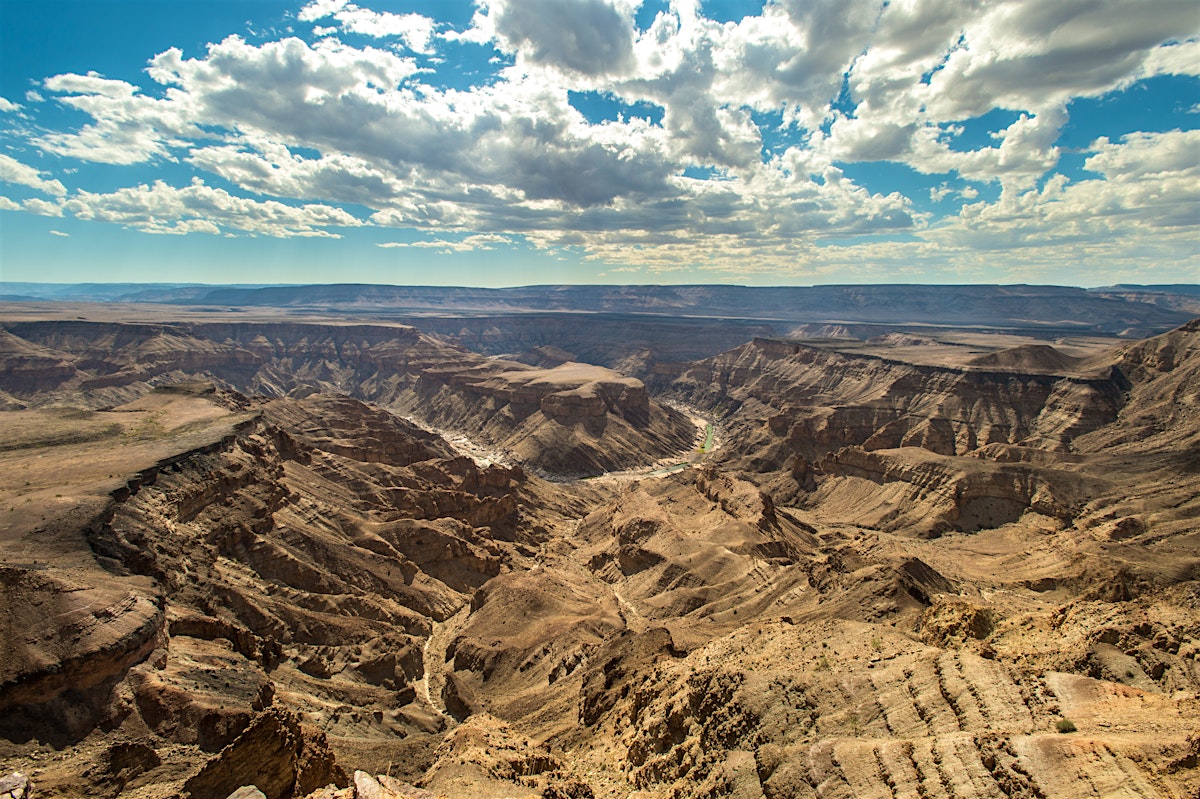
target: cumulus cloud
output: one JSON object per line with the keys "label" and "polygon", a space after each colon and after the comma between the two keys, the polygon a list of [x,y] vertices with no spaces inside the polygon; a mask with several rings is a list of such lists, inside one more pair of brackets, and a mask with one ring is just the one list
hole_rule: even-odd
{"label": "cumulus cloud", "polygon": [[50,202],[36,198],[26,199],[22,204],[23,210],[42,216],[61,217],[63,214],[63,208],[61,203]]}
{"label": "cumulus cloud", "polygon": [[[1195,41],[1178,42],[1179,36],[1195,36],[1200,29],[1200,17],[1189,0],[1164,0],[1154,4],[1153,13],[1135,11],[1128,3],[1075,0],[1047,4],[1036,0],[1020,0],[978,8],[945,0],[910,0],[881,6],[876,26],[862,42],[862,54],[846,66],[850,109],[833,109],[830,134],[815,137],[814,143],[830,160],[897,160],[925,173],[956,172],[971,179],[996,180],[1027,186],[1055,165],[1060,154],[1053,145],[1068,118],[1067,107],[1074,98],[1098,96],[1125,87],[1146,75],[1183,70],[1187,57],[1194,52]],[[1020,119],[996,133],[1000,146],[962,148],[957,144],[961,128],[945,125],[980,118],[997,107],[1023,113]]]}
{"label": "cumulus cloud", "polygon": [[1192,40],[1171,44],[1151,50],[1144,63],[1144,71],[1147,76],[1163,74],[1195,76],[1200,74],[1200,41]]}
{"label": "cumulus cloud", "polygon": [[300,21],[314,21],[332,17],[348,32],[378,38],[399,38],[413,51],[425,54],[432,52],[431,44],[436,28],[434,21],[417,13],[399,14],[372,11],[342,0],[313,0],[297,14]]}
{"label": "cumulus cloud", "polygon": [[0,97],[0,112],[4,112],[9,113],[18,111],[22,108],[20,105],[12,102],[1,96]]}
{"label": "cumulus cloud", "polygon": [[67,193],[63,184],[58,179],[47,179],[42,177],[43,173],[6,155],[0,154],[0,181],[27,186],[43,193],[61,197]]}
{"label": "cumulus cloud", "polygon": [[259,194],[307,200],[327,200],[372,206],[377,205],[403,193],[404,188],[396,172],[374,167],[365,160],[342,154],[334,154],[317,158],[306,158],[292,153],[285,145],[267,140],[254,145],[228,145],[197,148],[192,151],[187,160],[192,164],[245,189]]}
{"label": "cumulus cloud", "polygon": [[482,15],[478,17],[475,24],[491,35],[503,49],[516,54],[525,62],[593,77],[625,73],[633,64],[634,14],[637,4],[626,0],[481,0]]}
{"label": "cumulus cloud", "polygon": [[984,147],[967,151],[953,151],[946,140],[934,137],[929,129],[912,143],[915,157],[909,162],[924,173],[941,173],[956,172],[965,178],[984,181],[995,180],[1021,185],[1028,185],[1057,165],[1061,150],[1054,144],[1067,117],[1065,109],[1053,108],[1034,116],[1023,114],[1006,128],[996,131],[992,136],[1001,142],[998,147]]}
{"label": "cumulus cloud", "polygon": [[1140,13],[1128,3],[1068,0],[1052,3],[1022,0],[992,7],[967,19],[959,45],[929,82],[929,105],[934,116],[945,119],[980,115],[995,107],[1034,111],[1063,104],[1075,97],[1092,96],[1127,84],[1143,70],[1144,63],[1160,45],[1200,31],[1200,18],[1191,0],[1162,0],[1154,3],[1152,13]]}
{"label": "cumulus cloud", "polygon": [[[511,80],[466,91],[441,91],[405,82],[416,71],[412,61],[375,49],[356,50],[339,44],[309,46],[295,38],[258,47],[228,38],[202,59],[185,59],[175,50],[156,57],[150,71],[157,80],[177,86],[171,102],[191,112],[198,121],[240,131],[250,146],[220,145],[194,149],[190,161],[232,180],[246,180],[247,188],[287,196],[290,191],[391,207],[402,203],[404,192],[423,194],[425,206],[447,195],[502,195],[505,202],[551,200],[579,206],[607,202],[623,192],[657,193],[677,166],[664,160],[661,131],[640,120],[590,126],[569,103],[566,88],[531,77],[514,76]],[[324,154],[318,159],[300,159],[282,154],[288,145],[314,149]]]}
{"label": "cumulus cloud", "polygon": [[197,179],[189,187],[175,188],[161,181],[104,194],[81,191],[64,202],[62,207],[77,218],[115,223],[149,233],[170,234],[234,232],[279,237],[339,237],[325,228],[359,226],[363,222],[342,209],[320,204],[293,206],[274,201],[259,201],[235,196],[222,189],[210,187]]}
{"label": "cumulus cloud", "polygon": [[[40,86],[59,103],[90,116],[78,130],[42,130],[28,139],[55,156],[120,165],[160,162],[213,175],[231,185],[232,193],[197,182],[180,190],[162,180],[112,192],[68,196],[62,184],[3,155],[0,177],[63,199],[38,206],[157,233],[205,232],[274,235],[334,235],[332,229],[367,224],[433,231],[428,241],[380,244],[459,252],[521,241],[552,251],[578,247],[592,258],[659,270],[693,262],[786,272],[798,263],[818,267],[855,253],[834,241],[902,237],[906,254],[952,267],[967,246],[1000,247],[1013,240],[1027,253],[1118,231],[1121,242],[1178,226],[1194,209],[1194,141],[1185,134],[1141,134],[1094,142],[1085,165],[1096,178],[1072,182],[1056,175],[1073,101],[1121,89],[1154,74],[1196,74],[1199,20],[1192,0],[1153,0],[1153,14],[1126,0],[1017,0],[995,5],[938,0],[776,0],[740,20],[722,23],[706,18],[697,0],[675,0],[642,30],[635,25],[638,0],[479,0],[471,29],[456,32],[422,15],[389,13],[341,0],[310,0],[297,16],[312,32],[254,44],[232,35],[191,59],[174,47],[150,59],[147,87],[93,73],[53,75]],[[469,87],[446,88],[412,57],[466,42],[493,45],[503,65]],[[850,178],[849,164],[892,160],[933,178],[920,188],[948,219],[923,214],[901,193],[867,189]],[[661,109],[661,115],[581,113],[577,92]],[[978,189],[963,182],[1000,184],[1000,200],[980,203]],[[340,32],[379,40],[355,47],[325,33]],[[367,209],[352,216],[336,203]]]}
{"label": "cumulus cloud", "polygon": [[[312,46],[294,37],[255,46],[234,35],[210,47],[204,58],[186,59],[178,48],[170,49],[152,59],[148,72],[158,83],[179,87],[167,97],[174,106],[207,123],[221,124],[231,129],[267,129],[283,124],[292,136],[323,135],[353,140],[350,124],[361,121],[361,112],[339,125],[331,111],[362,109],[378,115],[388,110],[385,102],[418,69],[411,59],[371,47],[356,49],[335,41],[323,40]],[[315,113],[318,119],[308,123],[307,115]]]}
{"label": "cumulus cloud", "polygon": [[787,0],[764,7],[761,16],[745,18],[736,25],[713,30],[720,78],[716,88],[722,97],[731,101],[740,97],[759,109],[788,107],[793,118],[808,126],[814,126],[825,116],[827,107],[839,94],[845,73],[870,42],[881,8],[880,0]]}
{"label": "cumulus cloud", "polygon": [[75,133],[48,133],[33,139],[35,145],[56,155],[88,161],[122,165],[136,164],[156,158],[170,159],[169,148],[185,146],[185,137],[203,136],[188,117],[187,109],[176,102],[143,96],[138,87],[123,81],[107,79],[95,73],[83,74],[62,74],[46,79],[43,87],[60,95],[59,102],[89,114],[96,120]]}
{"label": "cumulus cloud", "polygon": [[1200,176],[1200,160],[1196,157],[1200,150],[1200,131],[1175,131],[1163,133],[1134,133],[1124,136],[1119,143],[1113,143],[1106,137],[1100,137],[1090,148],[1095,154],[1086,161],[1085,168],[1103,174],[1108,178],[1139,179],[1171,176],[1175,179]]}
{"label": "cumulus cloud", "polygon": [[975,203],[964,206],[958,216],[923,233],[928,240],[974,250],[988,251],[1050,246],[1059,243],[1106,241],[1109,247],[1122,246],[1133,250],[1154,239],[1163,244],[1173,241],[1188,260],[1195,261],[1195,224],[1200,215],[1200,164],[1194,156],[1200,149],[1200,131],[1173,131],[1165,133],[1133,133],[1115,143],[1103,138],[1092,144],[1093,154],[1085,161],[1085,168],[1099,177],[1073,182],[1058,174],[1036,189],[1005,191],[997,203]]}

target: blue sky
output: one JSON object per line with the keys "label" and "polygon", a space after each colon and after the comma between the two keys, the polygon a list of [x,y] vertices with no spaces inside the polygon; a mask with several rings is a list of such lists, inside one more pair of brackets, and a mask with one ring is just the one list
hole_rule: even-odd
{"label": "blue sky", "polygon": [[498,286],[546,283],[735,283],[757,285],[881,282],[1110,284],[1200,281],[1200,6],[1193,0],[982,0],[474,0],[300,0],[0,0],[0,280],[54,282],[361,282]]}

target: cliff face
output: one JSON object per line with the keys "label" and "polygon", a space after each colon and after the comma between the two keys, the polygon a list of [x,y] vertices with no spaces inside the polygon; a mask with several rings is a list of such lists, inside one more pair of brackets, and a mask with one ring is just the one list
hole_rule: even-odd
{"label": "cliff face", "polygon": [[1073,437],[1113,421],[1124,399],[1120,376],[1088,377],[918,365],[875,356],[844,353],[794,342],[756,340],[730,352],[694,365],[665,388],[703,407],[736,409],[735,424],[768,424],[772,433],[785,439],[790,450],[812,459],[841,446],[857,445],[870,449],[922,446],[935,452],[960,455],[990,443],[1008,443],[1066,450]]}
{"label": "cliff face", "polygon": [[698,434],[694,425],[680,413],[651,400],[641,382],[602,368],[570,362],[548,370],[500,361],[456,360],[427,363],[414,381],[398,381],[382,389],[390,407],[437,428],[465,433],[495,452],[501,459],[523,463],[552,475],[584,476],[639,466],[689,450]]}
{"label": "cliff face", "polygon": [[[84,794],[151,769],[163,743],[193,751],[183,770],[159,775],[163,787],[192,774],[182,789],[196,796],[223,796],[270,773],[269,796],[298,796],[344,777],[314,725],[343,738],[394,736],[403,721],[394,709],[413,700],[424,671],[422,643],[435,625],[466,605],[473,591],[499,574],[515,543],[528,535],[526,478],[520,470],[480,466],[452,454],[444,441],[380,410],[347,398],[248,400],[201,389],[164,391],[103,414],[124,424],[126,432],[102,441],[48,439],[57,457],[56,503],[72,510],[60,518],[25,519],[15,504],[2,521],[6,541],[24,540],[25,562],[7,557],[0,573],[5,649],[0,668],[0,736],[14,742],[36,737],[74,746],[98,727],[154,737],[135,771],[94,768],[62,779]],[[99,449],[144,467],[122,480],[107,479]],[[9,464],[36,485],[34,447]],[[351,696],[355,707],[378,706],[378,713],[339,710]]]}
{"label": "cliff face", "polygon": [[787,327],[753,320],[723,319],[697,319],[671,315],[668,307],[656,314],[590,313],[584,317],[579,314],[524,313],[507,316],[403,317],[403,321],[419,326],[423,330],[452,340],[476,352],[496,356],[530,352],[549,346],[568,355],[559,361],[577,360],[602,365],[643,379],[660,364],[679,364],[713,356],[737,346],[757,336],[775,335]]}
{"label": "cliff face", "polygon": [[1129,379],[1129,401],[1122,407],[1117,423],[1107,430],[1099,430],[1078,444],[1081,450],[1096,450],[1120,445],[1144,451],[1157,450],[1165,454],[1185,452],[1193,448],[1198,427],[1197,415],[1200,404],[1200,318],[1168,333],[1123,347],[1111,358],[1112,368]]}
{"label": "cliff face", "polygon": [[503,459],[516,460],[555,474],[585,475],[646,464],[689,448],[696,430],[683,416],[650,400],[642,382],[607,369],[568,361],[548,370],[486,357],[429,338],[403,325],[228,323],[137,325],[71,322],[12,324],[6,332],[0,362],[6,370],[3,386],[17,401],[34,406],[55,403],[69,395],[97,407],[129,401],[158,385],[206,379],[245,393],[280,396],[329,392],[376,402],[434,426],[451,427]]}
{"label": "cliff face", "polygon": [[51,390],[59,386],[76,374],[76,367],[71,359],[64,358],[62,353],[29,342],[0,328],[0,384],[6,392],[32,393]]}
{"label": "cliff face", "polygon": [[[759,341],[653,383],[720,415],[715,447],[696,469],[549,483],[525,468],[480,465],[426,427],[563,458],[563,468],[604,468],[605,451],[668,447],[671,425],[641,382],[546,351],[539,367],[476,356],[396,325],[238,325],[26,328],[7,351],[62,361],[75,370],[65,382],[11,391],[32,407],[0,412],[0,691],[0,757],[48,795],[227,796],[250,783],[280,799],[396,795],[791,799],[832,795],[1047,796],[1081,799],[1120,787],[1142,797],[1194,796],[1200,785],[1197,519],[1200,515],[1200,327],[1193,325],[1057,370],[1054,352],[1014,348],[974,369],[880,355],[874,343]],[[140,379],[83,389],[84,381],[137,372],[141,357],[154,364]],[[239,353],[227,370],[190,368],[216,352]],[[921,351],[925,341],[897,336],[890,352]],[[175,374],[192,382],[153,388]]]}
{"label": "cliff face", "polygon": [[984,458],[946,457],[916,449],[903,452],[871,451],[850,445],[829,454],[816,464],[817,470],[828,477],[810,501],[831,513],[875,529],[930,536],[953,530],[972,532],[1018,522],[1027,511],[1070,525],[1091,496],[1105,484],[1102,480],[1088,479],[1060,470],[1051,470],[1025,464],[999,464]]}
{"label": "cliff face", "polygon": [[141,586],[96,584],[86,579],[15,566],[5,566],[0,577],[3,583],[2,613],[7,651],[0,671],[0,734],[17,737],[41,735],[60,741],[84,735],[100,720],[110,715],[108,697],[114,685],[124,679],[129,669],[144,660],[165,641],[166,627],[162,596]]}
{"label": "cliff face", "polygon": [[886,345],[865,353],[861,344],[760,339],[692,366],[672,380],[655,380],[653,386],[722,415],[725,461],[764,474],[778,497],[872,527],[928,535],[953,530],[971,531],[1015,522],[1028,512],[1071,524],[1093,497],[1119,495],[1126,466],[1089,469],[1089,453],[1121,443],[1145,453],[1137,469],[1150,469],[1149,440],[1157,440],[1161,452],[1187,452],[1196,427],[1191,398],[1196,398],[1197,330],[1195,322],[1166,334],[1084,362],[1045,346],[1016,347],[973,359],[974,366],[938,366],[888,358]]}

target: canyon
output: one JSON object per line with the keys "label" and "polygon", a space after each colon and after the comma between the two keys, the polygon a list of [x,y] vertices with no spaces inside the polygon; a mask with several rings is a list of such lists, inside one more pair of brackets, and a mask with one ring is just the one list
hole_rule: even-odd
{"label": "canyon", "polygon": [[[226,797],[252,784],[267,797],[689,798],[1197,796],[1200,784],[1200,321],[1137,290],[1100,296],[1075,290],[899,290],[887,313],[867,313],[889,287],[824,292],[862,303],[862,312],[779,310],[795,296],[748,311],[731,287],[560,291],[548,309],[545,291],[311,289],[184,291],[176,304],[25,301],[0,304],[0,625],[0,769],[27,776],[34,796]],[[960,299],[939,327],[933,300]]]}

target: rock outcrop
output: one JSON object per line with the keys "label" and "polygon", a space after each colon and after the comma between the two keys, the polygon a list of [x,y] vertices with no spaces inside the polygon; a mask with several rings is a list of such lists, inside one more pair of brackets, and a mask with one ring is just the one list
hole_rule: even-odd
{"label": "rock outcrop", "polygon": [[688,449],[696,434],[694,426],[678,412],[651,401],[641,381],[598,366],[567,362],[543,369],[512,361],[491,359],[426,337],[412,327],[390,324],[223,323],[132,325],[75,321],[63,324],[34,322],[9,325],[0,344],[5,389],[17,401],[32,407],[57,403],[69,395],[93,408],[124,403],[162,385],[202,380],[250,394],[300,397],[322,392],[368,400],[409,415],[432,427],[452,429],[503,460],[517,461],[548,473],[579,477],[644,465]]}
{"label": "rock outcrop", "polygon": [[991,371],[972,368],[910,364],[875,355],[794,341],[760,339],[717,357],[695,365],[664,388],[700,407],[724,408],[749,446],[761,446],[767,433],[781,440],[780,452],[798,452],[811,461],[843,446],[858,445],[872,450],[916,445],[943,454],[963,454],[990,443],[1017,443],[1064,450],[1074,438],[1115,420],[1126,386],[1120,375],[1094,376]]}
{"label": "rock outcrop", "polygon": [[970,532],[1017,522],[1027,511],[1070,523],[1103,481],[1026,465],[995,463],[982,458],[944,457],[919,448],[869,451],[853,445],[829,454],[817,464],[817,469],[828,478],[810,500],[833,513],[841,512],[867,527],[919,535],[935,535],[951,530]]}
{"label": "rock outcrop", "polygon": [[[83,746],[94,729],[123,729],[130,746],[57,778],[67,791],[86,793],[154,780],[179,787],[178,762],[164,753],[182,748],[213,757],[181,790],[195,796],[221,796],[252,782],[269,797],[300,797],[340,774],[323,735],[331,732],[335,749],[366,737],[401,740],[413,734],[402,708],[417,701],[415,685],[424,675],[422,644],[435,624],[452,616],[479,587],[495,577],[533,526],[523,520],[528,478],[518,469],[485,467],[455,455],[444,441],[386,413],[351,399],[323,397],[255,401],[198,388],[164,390],[82,421],[144,431],[105,439],[63,435],[53,425],[58,412],[21,411],[48,419],[40,448],[35,424],[7,460],[14,471],[36,485],[46,449],[55,452],[55,505],[64,493],[88,497],[83,505],[55,521],[22,517],[14,504],[4,522],[5,535],[28,560],[7,559],[0,567],[6,641],[0,697],[0,734],[11,741],[51,740],[61,747]],[[135,464],[146,461],[133,475],[113,479],[103,469]]]}
{"label": "rock outcrop", "polygon": [[242,734],[201,767],[199,771],[183,784],[183,795],[192,799],[224,799],[244,785],[252,784],[268,799],[284,799],[295,796],[304,796],[320,787],[330,784],[345,786],[348,782],[346,773],[334,763],[323,734],[314,730],[304,730],[294,715],[286,711],[268,710],[256,717]]}
{"label": "rock outcrop", "polygon": [[[1200,711],[1199,577],[1200,326],[1090,356],[1060,343],[1069,370],[1052,368],[1050,353],[898,335],[877,342],[764,340],[643,382],[546,353],[536,366],[480,357],[395,325],[217,322],[106,327],[22,323],[37,357],[61,357],[73,374],[0,387],[14,407],[0,415],[0,760],[30,777],[14,790],[68,796],[470,799],[542,795],[548,799],[875,796],[1082,798],[1116,790],[1157,799],[1196,795],[1200,781],[1195,719]],[[672,419],[649,395],[663,389],[718,419],[715,439],[681,466],[549,483],[532,469],[461,456],[462,435],[495,447],[517,435],[570,468],[606,468],[605,447],[648,458],[679,444]],[[966,365],[984,349],[998,354],[995,364]]]}
{"label": "rock outcrop", "polygon": [[724,413],[725,461],[755,472],[779,474],[770,482],[779,499],[844,515],[844,519],[875,528],[930,535],[950,530],[972,531],[1014,522],[1029,511],[1069,523],[1104,482],[1073,474],[1076,442],[1115,423],[1128,399],[1129,371],[1100,360],[1086,362],[1038,344],[996,351],[959,365],[908,362],[888,355],[929,346],[899,338],[868,345],[845,341],[759,340],[693,366],[673,381],[656,385],[701,408]]}

